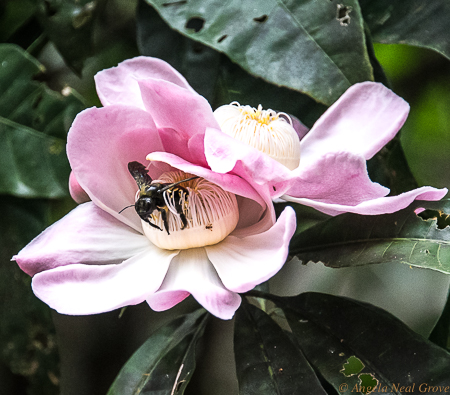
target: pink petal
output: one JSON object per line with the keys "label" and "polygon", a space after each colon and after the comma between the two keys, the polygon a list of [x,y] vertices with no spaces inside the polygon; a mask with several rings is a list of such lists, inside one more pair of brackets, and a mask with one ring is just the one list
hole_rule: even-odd
{"label": "pink petal", "polygon": [[150,243],[148,239],[100,209],[93,202],[88,202],[77,207],[64,217],[45,230],[25,247],[13,258],[24,272],[32,276],[39,272],[62,266],[80,263],[87,264],[114,264],[119,263],[149,248]]}
{"label": "pink petal", "polygon": [[302,123],[299,119],[291,114],[289,114],[290,119],[291,117],[292,125],[297,133],[298,136],[301,141],[308,132],[309,132],[309,128]]}
{"label": "pink petal", "polygon": [[235,293],[231,292],[224,287],[213,267],[209,261],[204,248],[196,248],[194,249],[182,250],[178,256],[173,259],[163,283],[160,289],[152,295],[148,297],[147,301],[152,309],[159,311],[169,309],[178,303],[190,294],[206,309],[214,315],[222,319],[231,319],[239,306],[241,301],[240,296]]}
{"label": "pink petal", "polygon": [[39,273],[34,276],[32,283],[34,294],[52,308],[63,314],[77,315],[94,314],[110,311],[124,306],[137,304],[142,302],[151,294],[159,288],[166,274],[171,261],[178,251],[163,250],[149,244],[146,250],[119,264],[99,265],[75,264],[60,267]]}
{"label": "pink petal", "polygon": [[322,202],[301,198],[297,198],[287,195],[282,196],[282,199],[298,203],[312,207],[329,215],[336,215],[347,212],[365,215],[376,215],[392,213],[407,207],[415,200],[419,200],[436,201],[442,199],[447,193],[447,188],[437,189],[430,187],[422,187],[396,196],[387,196],[365,201],[354,206],[341,204],[335,204]]}
{"label": "pink petal", "polygon": [[238,196],[239,220],[237,227],[230,235],[241,238],[261,233],[266,231],[274,225],[276,220],[272,202],[268,208],[262,213],[264,214],[258,216],[259,221],[255,222],[254,219],[255,215],[254,213],[260,206],[256,207],[256,203],[249,199],[242,199],[242,202]]}
{"label": "pink petal", "polygon": [[292,186],[286,193],[286,195],[317,200],[325,203],[340,204],[344,204],[350,206],[354,206],[364,201],[385,196],[389,193],[389,189],[371,181],[367,173],[366,162],[364,158],[345,152],[326,154],[312,164],[309,168],[300,166],[297,172],[298,176],[292,179]]}
{"label": "pink petal", "polygon": [[220,174],[203,167],[190,163],[172,154],[163,152],[154,152],[146,157],[150,161],[164,162],[175,168],[204,178],[220,186],[225,190],[250,199],[259,203],[261,207],[266,208],[266,203],[263,197],[243,179],[237,176],[230,174]]}
{"label": "pink petal", "polygon": [[159,131],[161,139],[165,152],[169,152],[191,163],[201,165],[199,166],[208,167],[204,153],[204,135],[199,133],[196,134],[189,139],[184,138],[183,136],[173,129],[160,129]]}
{"label": "pink petal", "polygon": [[90,108],[78,114],[69,132],[68,139],[67,152],[72,169],[80,185],[97,205],[115,217],[137,230],[141,230],[140,219],[133,208],[127,209],[119,214],[122,209],[134,203],[136,192],[138,188],[127,167],[129,162],[134,161],[145,163],[145,157],[149,152],[162,150],[162,146],[157,129],[150,115],[144,111],[137,108],[120,105],[113,105],[102,108]]}
{"label": "pink petal", "polygon": [[409,105],[401,98],[380,83],[364,82],[352,86],[324,113],[309,132],[301,141],[301,166],[309,165],[326,153],[343,151],[359,155],[369,159],[394,137],[405,121],[409,111]]}
{"label": "pink petal", "polygon": [[94,77],[99,98],[104,106],[115,104],[122,104],[139,107],[145,109],[141,96],[138,81],[144,79],[153,78],[165,80],[182,87],[193,91],[183,76],[167,63],[157,58],[143,57],[138,57],[124,61],[115,67],[101,71]]}
{"label": "pink petal", "polygon": [[74,201],[79,204],[84,203],[90,201],[90,199],[86,192],[83,189],[79,184],[73,172],[73,170],[70,174],[69,181],[69,188],[70,194]]}
{"label": "pink petal", "polygon": [[205,153],[207,161],[212,170],[219,173],[226,173],[231,172],[240,176],[250,182],[266,186],[270,192],[272,197],[277,197],[284,193],[289,185],[288,182],[293,176],[290,170],[267,155],[213,128],[207,128],[205,136]]}
{"label": "pink petal", "polygon": [[211,108],[207,100],[195,92],[185,89],[166,81],[150,79],[140,81],[139,85],[146,110],[152,115],[158,128],[168,128],[176,130],[182,137],[188,139],[198,133],[203,134],[207,127],[211,127],[220,129],[214,116]]}
{"label": "pink petal", "polygon": [[245,292],[253,288],[257,285],[267,280],[277,273],[284,264],[288,255],[288,249],[290,240],[296,229],[296,219],[294,210],[288,206],[283,212],[274,226],[270,229],[263,233],[242,238],[238,238],[233,236],[229,236],[219,244],[205,247],[208,256],[217,271],[220,278],[227,289],[236,292]]}

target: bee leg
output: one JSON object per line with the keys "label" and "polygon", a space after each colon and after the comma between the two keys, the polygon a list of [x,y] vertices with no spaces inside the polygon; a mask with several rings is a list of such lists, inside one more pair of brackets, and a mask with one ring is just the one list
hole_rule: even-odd
{"label": "bee leg", "polygon": [[167,214],[164,208],[158,208],[158,209],[161,213],[162,221],[163,219],[164,226],[166,230],[168,235],[170,235],[169,230],[169,225],[167,219]]}
{"label": "bee leg", "polygon": [[185,215],[182,210],[182,207],[179,201],[179,199],[175,199],[175,208],[183,224],[182,228],[181,228],[182,230],[185,229],[188,223]]}
{"label": "bee leg", "polygon": [[147,219],[149,218],[141,218],[151,226],[161,231],[164,229],[162,229],[158,226],[155,224],[154,224]]}

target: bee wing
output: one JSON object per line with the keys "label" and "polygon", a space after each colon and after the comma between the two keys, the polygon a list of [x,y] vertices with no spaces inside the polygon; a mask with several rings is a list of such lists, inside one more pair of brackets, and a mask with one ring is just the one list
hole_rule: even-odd
{"label": "bee wing", "polygon": [[128,163],[128,169],[131,175],[132,175],[140,189],[143,186],[150,185],[151,181],[152,183],[152,178],[148,175],[148,171],[145,167],[145,166],[138,162],[134,161]]}

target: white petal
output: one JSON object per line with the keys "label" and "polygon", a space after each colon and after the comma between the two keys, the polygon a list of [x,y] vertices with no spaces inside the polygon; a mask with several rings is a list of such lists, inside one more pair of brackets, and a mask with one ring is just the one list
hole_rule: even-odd
{"label": "white petal", "polygon": [[178,256],[173,259],[165,279],[160,289],[148,298],[147,301],[152,309],[159,311],[168,309],[180,302],[190,294],[206,309],[214,315],[222,319],[231,319],[239,306],[241,301],[240,296],[235,293],[228,290],[224,287],[213,267],[209,261],[204,248],[193,248],[195,249],[182,250]]}
{"label": "white petal", "polygon": [[178,251],[168,251],[152,246],[144,251],[120,264],[106,265],[91,265],[75,264],[56,268],[39,273],[33,277],[32,286],[35,294],[52,308],[63,314],[78,315],[96,314],[113,310],[128,305],[134,305],[142,302],[160,287],[171,261]]}
{"label": "white petal", "polygon": [[106,264],[119,263],[143,251],[151,244],[146,237],[99,208],[92,201],[78,206],[63,218],[45,230],[18,253],[14,258],[22,269],[31,276],[39,272],[61,266],[78,263],[89,264]]}
{"label": "white petal", "polygon": [[287,207],[283,212],[274,226],[267,231],[259,234],[241,238],[230,236],[217,245],[205,247],[208,256],[218,273],[220,278],[225,286],[229,289],[236,292],[245,292],[253,288],[257,285],[267,280],[280,270],[286,260],[288,253],[289,242],[296,228],[296,220],[294,211],[291,207]]}

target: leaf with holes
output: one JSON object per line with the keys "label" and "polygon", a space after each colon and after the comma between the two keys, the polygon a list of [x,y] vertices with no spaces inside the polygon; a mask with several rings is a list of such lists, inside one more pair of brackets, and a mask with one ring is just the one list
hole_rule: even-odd
{"label": "leaf with holes", "polygon": [[272,394],[285,395],[297,393],[324,395],[326,394],[310,365],[300,351],[278,325],[265,313],[256,307],[243,301],[241,308],[236,313],[234,345],[235,350],[236,364],[240,394]]}
{"label": "leaf with holes", "polygon": [[205,310],[200,309],[192,313],[181,316],[165,325],[152,334],[149,338],[138,350],[123,367],[109,390],[107,395],[148,395],[173,394],[182,395],[190,380],[195,368],[195,347],[198,340],[203,334],[209,315]]}
{"label": "leaf with holes", "polygon": [[166,22],[173,28],[193,39],[224,53],[250,73],[277,85],[283,86],[306,93],[318,101],[328,105],[334,102],[349,86],[357,82],[373,79],[373,74],[366,48],[362,18],[357,0],[348,0],[345,5],[330,1],[301,0],[296,2],[269,0],[257,3],[234,0],[226,3],[206,2],[199,0],[180,1],[176,0],[146,0],[155,7]]}
{"label": "leaf with holes", "polygon": [[43,67],[33,58],[17,46],[4,44],[0,46],[0,138],[2,142],[0,146],[0,193],[15,195],[21,197],[34,197],[59,198],[69,194],[67,185],[70,169],[65,151],[66,134],[76,114],[84,108],[82,103],[68,91],[68,95],[64,96],[48,89],[45,84],[33,80],[34,76],[43,71]]}
{"label": "leaf with holes", "polygon": [[236,101],[257,107],[260,103],[266,108],[271,108],[301,117],[302,122],[311,126],[327,108],[309,97],[296,91],[271,84],[249,74],[222,54],[173,30],[165,23],[154,9],[143,0],[138,2],[137,19],[137,34],[139,50],[142,55],[157,57],[162,59],[169,63],[184,75],[194,89],[208,100],[213,108]]}
{"label": "leaf with holes", "polygon": [[419,267],[431,269],[450,274],[450,220],[446,213],[450,214],[450,199],[438,202],[417,201],[408,207],[395,213],[376,216],[364,216],[353,214],[344,214],[331,218],[296,235],[292,238],[290,246],[290,253],[296,255],[305,263],[311,261],[322,262],[327,266],[336,268],[371,264],[396,262]]}
{"label": "leaf with holes", "polygon": [[448,29],[448,22],[450,19],[450,3],[446,0],[436,0],[432,1],[422,0],[399,0],[395,1],[387,0],[359,0],[364,18],[367,22],[371,31],[374,41],[382,43],[393,44],[406,44],[433,49],[450,59],[450,33]]}
{"label": "leaf with holes", "polygon": [[380,308],[355,300],[324,294],[311,292],[288,298],[282,298],[266,295],[270,299],[274,301],[283,311],[303,353],[316,370],[339,392],[346,388],[378,385],[378,393],[420,393],[418,386],[424,388],[450,385],[450,353],[426,340],[410,329],[398,319]]}

